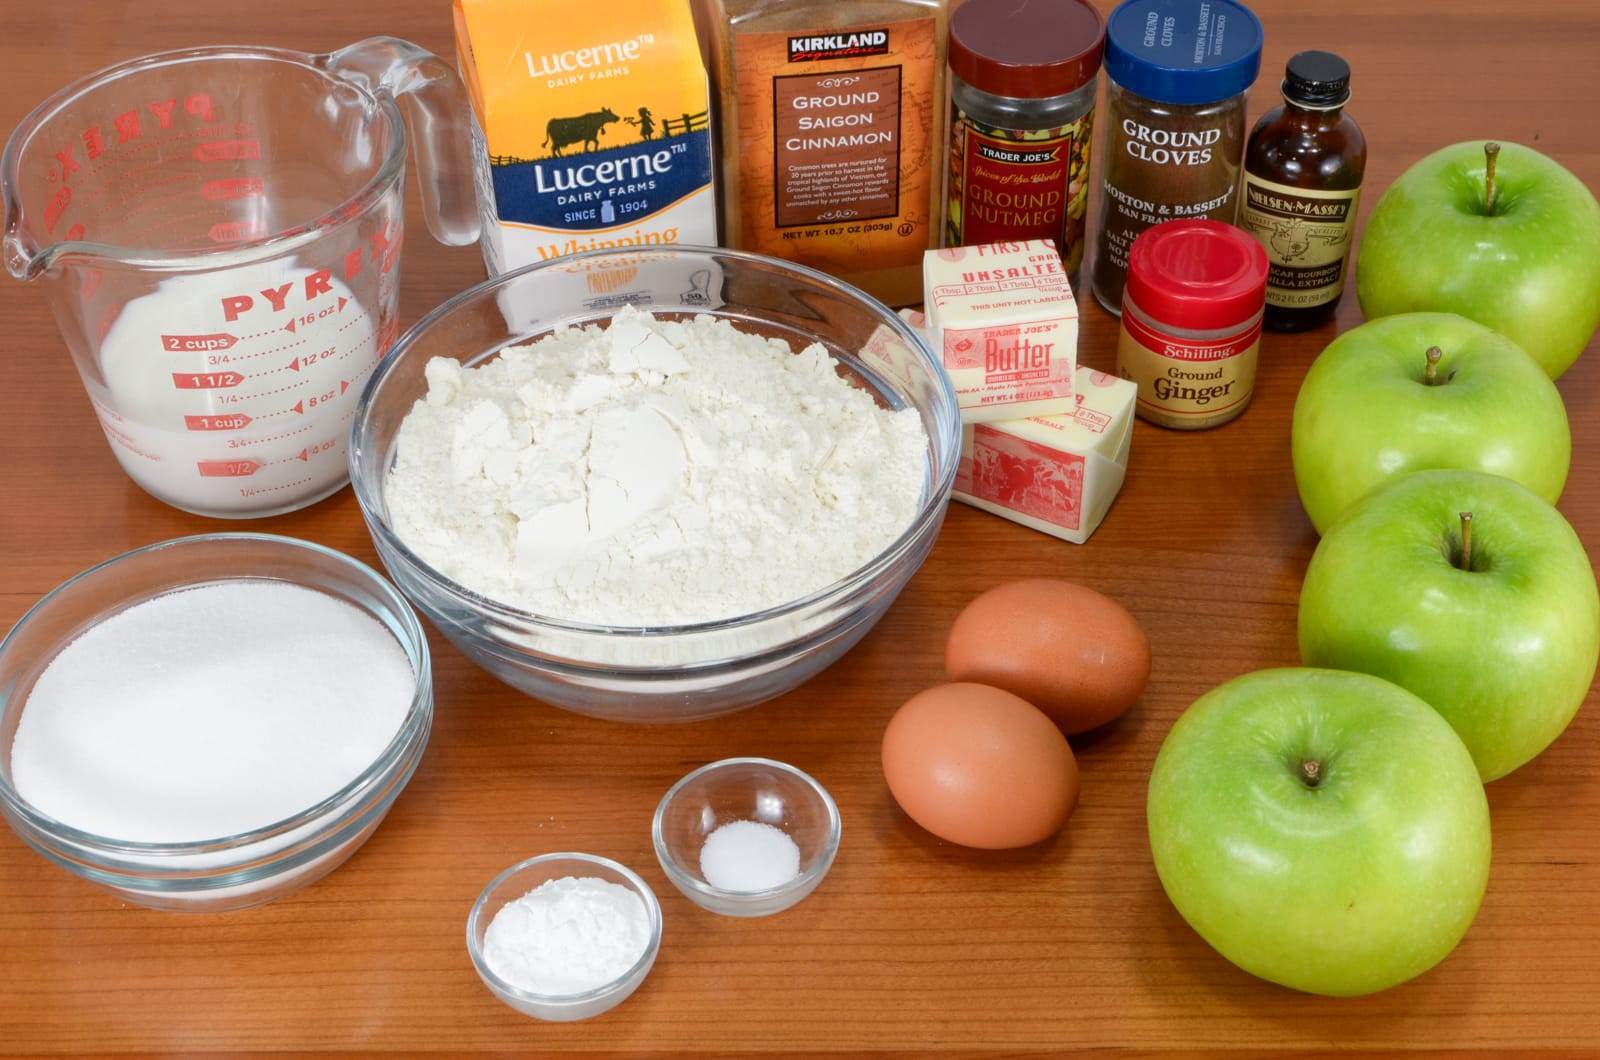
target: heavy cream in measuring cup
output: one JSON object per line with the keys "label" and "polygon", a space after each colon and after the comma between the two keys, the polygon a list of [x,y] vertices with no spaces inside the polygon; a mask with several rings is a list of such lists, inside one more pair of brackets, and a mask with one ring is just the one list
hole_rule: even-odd
{"label": "heavy cream in measuring cup", "polygon": [[[335,269],[296,268],[293,261],[278,260],[257,266],[169,279],[121,308],[98,350],[104,383],[90,382],[91,399],[118,460],[135,482],[162,499],[207,514],[257,515],[264,507],[293,507],[334,491],[345,482],[347,441],[358,395],[383,346],[374,318]],[[383,269],[380,261],[351,267]]]}

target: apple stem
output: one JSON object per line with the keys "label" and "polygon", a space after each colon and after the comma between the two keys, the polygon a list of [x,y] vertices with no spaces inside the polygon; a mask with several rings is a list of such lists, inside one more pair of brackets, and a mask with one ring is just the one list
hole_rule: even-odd
{"label": "apple stem", "polygon": [[1492,216],[1494,212],[1495,194],[1495,176],[1497,156],[1500,150],[1500,145],[1493,141],[1484,143],[1484,151],[1486,163],[1485,176],[1485,192],[1484,209],[1486,215]]}
{"label": "apple stem", "polygon": [[1321,763],[1314,759],[1302,760],[1300,766],[1302,779],[1308,788],[1316,788],[1319,784],[1322,777]]}
{"label": "apple stem", "polygon": [[1426,352],[1426,363],[1424,381],[1427,386],[1438,386],[1442,382],[1438,376],[1438,366],[1442,356],[1442,350],[1437,346],[1430,346]]}
{"label": "apple stem", "polygon": [[1461,531],[1461,547],[1457,567],[1464,571],[1472,571],[1472,531],[1473,513],[1463,511],[1460,515]]}

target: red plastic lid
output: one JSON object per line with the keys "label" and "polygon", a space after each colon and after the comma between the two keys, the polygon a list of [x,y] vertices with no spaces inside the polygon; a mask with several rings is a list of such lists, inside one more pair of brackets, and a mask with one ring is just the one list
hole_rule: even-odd
{"label": "red plastic lid", "polygon": [[1098,11],[1085,0],[966,0],[951,16],[948,51],[949,68],[962,81],[983,92],[1015,98],[1046,98],[1070,93],[1093,80],[1101,66],[1105,39],[1105,23]]}
{"label": "red plastic lid", "polygon": [[1138,234],[1130,252],[1125,297],[1134,302],[1142,313],[1158,322],[1194,330],[1218,330],[1247,322],[1263,309],[1269,264],[1264,248],[1250,235],[1229,224],[1209,219],[1167,221]]}

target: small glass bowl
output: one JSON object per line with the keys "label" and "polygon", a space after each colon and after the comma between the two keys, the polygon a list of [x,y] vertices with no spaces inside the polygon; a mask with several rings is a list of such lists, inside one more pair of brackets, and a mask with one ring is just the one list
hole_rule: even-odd
{"label": "small glass bowl", "polygon": [[[310,884],[344,862],[371,836],[415,771],[428,741],[434,709],[429,651],[424,631],[402,595],[371,568],[341,553],[298,539],[254,533],[221,533],[169,540],[124,553],[74,576],[40,599],[0,642],[0,812],[23,842],[52,862],[141,906],[190,911],[217,911],[260,905]],[[178,843],[131,842],[81,831],[40,812],[14,789],[11,771],[12,746],[28,695],[44,670],[67,645],[89,627],[132,606],[168,592],[229,579],[276,580],[314,589],[357,607],[381,623],[398,641],[415,673],[416,689],[406,715],[388,746],[363,773],[330,797],[283,821],[231,837]]]}
{"label": "small glass bowl", "polygon": [[[786,910],[811,894],[829,871],[839,847],[842,821],[833,798],[813,777],[790,765],[766,758],[729,758],[697,768],[678,781],[665,795],[656,809],[652,826],[654,850],[667,877],[686,897],[708,911],[734,917],[762,917]],[[799,847],[801,871],[795,878],[775,888],[750,892],[727,891],[707,883],[700,869],[700,852],[707,837],[722,825],[741,820],[757,821],[782,829]]]}
{"label": "small glass bowl", "polygon": [[[466,926],[467,947],[473,966],[484,983],[499,1000],[524,1015],[547,1021],[566,1022],[588,1019],[608,1011],[630,996],[647,977],[658,955],[662,936],[662,916],[659,902],[650,887],[634,872],[614,860],[584,853],[562,852],[537,856],[517,863],[494,878],[483,890],[470,911]],[[546,882],[567,877],[594,877],[629,888],[644,902],[650,921],[650,934],[644,954],[629,969],[613,981],[583,993],[564,995],[543,995],[523,990],[504,980],[489,968],[483,951],[484,941],[490,924],[503,906],[520,898]]]}

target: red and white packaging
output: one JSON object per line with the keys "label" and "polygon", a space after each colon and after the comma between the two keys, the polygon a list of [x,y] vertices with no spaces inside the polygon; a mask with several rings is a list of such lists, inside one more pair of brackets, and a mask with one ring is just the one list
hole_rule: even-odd
{"label": "red and white packaging", "polygon": [[956,391],[964,424],[1072,413],[1079,311],[1054,243],[1043,239],[926,251],[924,258],[924,291],[928,333],[933,351],[939,356]]}
{"label": "red and white packaging", "polygon": [[[1137,387],[1133,382],[1085,367],[1076,368],[1073,414],[964,425],[961,454],[952,496],[962,502],[1048,534],[1081,544],[1098,528],[1123,484],[1130,452]],[[903,309],[901,316],[914,328],[924,327],[923,314]]]}

